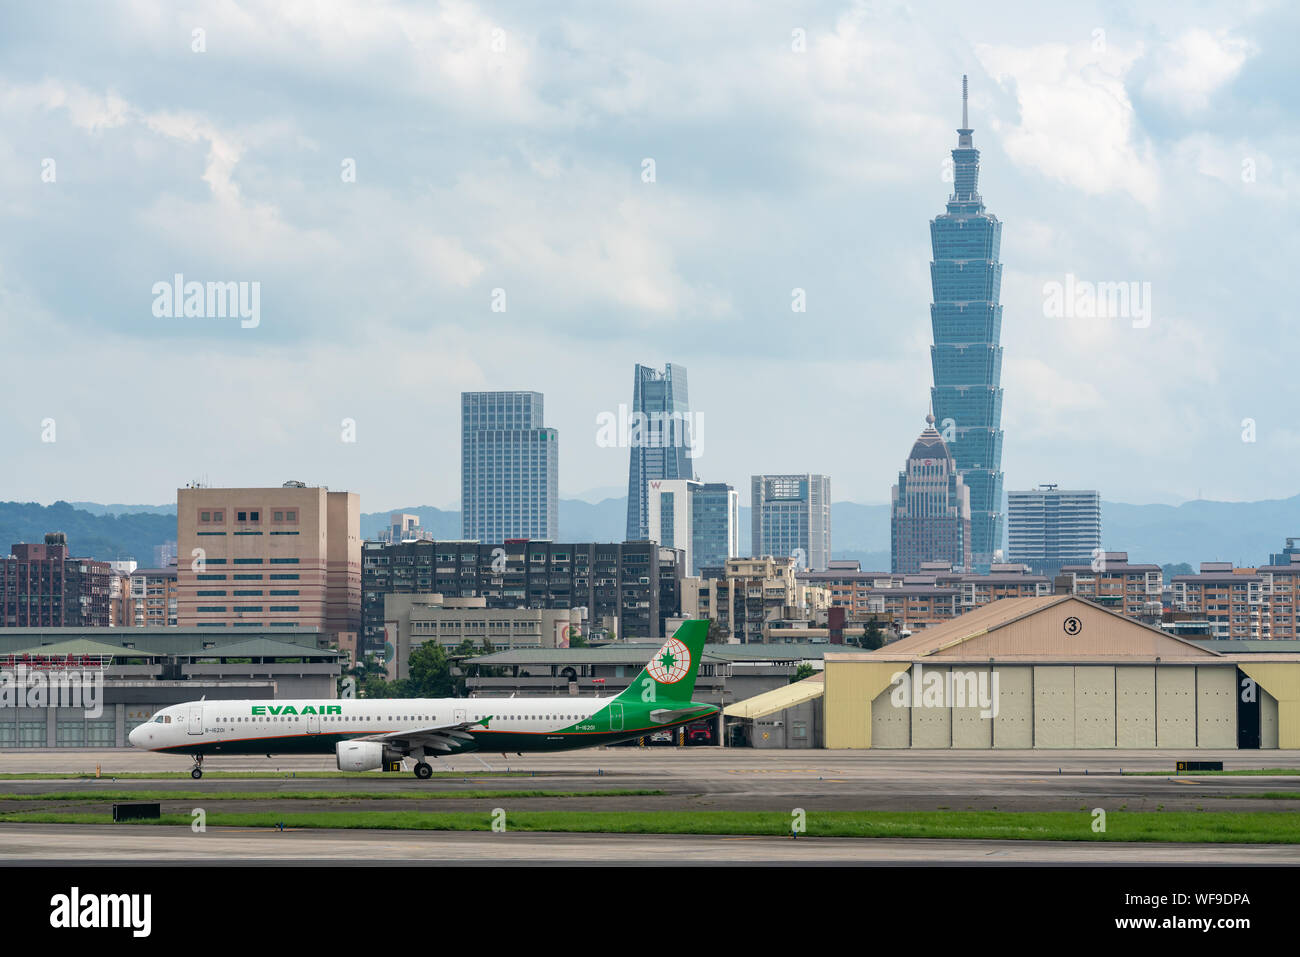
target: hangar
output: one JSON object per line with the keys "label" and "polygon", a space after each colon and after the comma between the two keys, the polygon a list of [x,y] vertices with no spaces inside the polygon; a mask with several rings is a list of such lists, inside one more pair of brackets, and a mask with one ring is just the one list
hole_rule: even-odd
{"label": "hangar", "polygon": [[1225,654],[1147,626],[1071,594],[1000,600],[870,652],[828,653],[825,658],[824,729],[827,748],[1079,748],[1300,748],[1300,655],[1293,653]]}

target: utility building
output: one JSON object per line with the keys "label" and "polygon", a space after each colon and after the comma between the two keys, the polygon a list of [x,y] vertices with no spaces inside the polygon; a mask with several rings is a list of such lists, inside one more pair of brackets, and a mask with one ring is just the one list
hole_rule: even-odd
{"label": "utility building", "polygon": [[825,655],[825,739],[827,748],[918,748],[1169,749],[1300,748],[1300,656],[1292,652],[1224,654],[1165,633],[1073,595],[1003,599],[870,652]]}

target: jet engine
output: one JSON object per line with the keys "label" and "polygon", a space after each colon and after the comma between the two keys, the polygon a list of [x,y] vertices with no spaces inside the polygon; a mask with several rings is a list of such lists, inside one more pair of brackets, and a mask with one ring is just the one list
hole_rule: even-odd
{"label": "jet engine", "polygon": [[403,754],[378,742],[365,742],[341,741],[336,746],[336,759],[338,769],[342,771],[361,771],[378,770],[392,763],[403,760]]}

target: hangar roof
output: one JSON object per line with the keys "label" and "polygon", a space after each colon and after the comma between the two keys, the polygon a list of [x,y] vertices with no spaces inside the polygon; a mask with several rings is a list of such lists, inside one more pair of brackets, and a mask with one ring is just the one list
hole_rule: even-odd
{"label": "hangar roof", "polygon": [[824,676],[821,672],[805,679],[760,694],[725,707],[724,712],[725,716],[753,719],[763,717],[803,703],[821,697],[825,691]]}
{"label": "hangar roof", "polygon": [[1217,652],[1126,617],[1097,604],[1072,595],[1046,596],[1002,599],[889,644],[873,652],[827,656],[831,660],[913,660],[937,656],[945,660],[988,661],[991,657],[999,661],[1147,661],[1208,663],[1225,658]]}

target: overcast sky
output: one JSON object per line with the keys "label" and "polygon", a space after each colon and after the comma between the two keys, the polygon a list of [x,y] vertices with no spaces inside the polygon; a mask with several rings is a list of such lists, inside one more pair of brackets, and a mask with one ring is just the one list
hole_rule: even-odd
{"label": "overcast sky", "polygon": [[[597,444],[597,416],[630,401],[633,363],[685,365],[704,430],[698,475],[747,490],[751,472],[827,472],[835,501],[884,502],[925,416],[930,384],[929,220],[945,208],[963,72],[970,74],[970,114],[987,208],[1003,221],[1004,479],[1008,490],[1050,481],[1131,503],[1282,498],[1300,492],[1296,312],[1300,128],[1294,49],[1300,18],[1286,3],[1038,3],[550,4],[232,1],[228,2],[6,5],[0,15],[0,272],[0,499],[164,503],[195,477],[220,485],[276,485],[291,478],[361,492],[363,510],[459,501],[459,392],[519,388],[544,392],[547,424],[559,429],[561,494],[626,485],[628,450]],[[154,284],[185,280],[259,283],[260,321],[156,316]],[[1044,285],[1075,279],[1150,288],[1150,320],[1048,315]],[[807,312],[792,312],[792,290],[805,289]]]}

